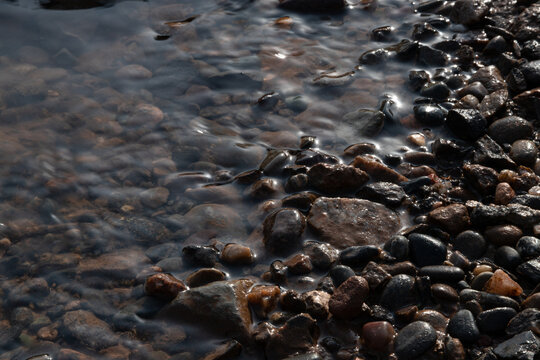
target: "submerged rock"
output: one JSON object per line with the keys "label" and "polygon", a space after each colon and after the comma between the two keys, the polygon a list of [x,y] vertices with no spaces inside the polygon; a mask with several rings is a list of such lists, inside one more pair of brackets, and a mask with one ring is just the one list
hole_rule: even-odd
{"label": "submerged rock", "polygon": [[328,242],[337,248],[342,249],[349,246],[360,245],[376,245],[385,243],[393,235],[400,229],[400,221],[397,214],[380,204],[366,200],[343,198],[330,198],[322,197],[315,201],[310,211],[308,218],[308,222],[315,232],[319,234],[322,240]]}
{"label": "submerged rock", "polygon": [[306,13],[314,12],[335,11],[344,9],[346,4],[346,0],[279,0],[279,7],[290,10],[301,12],[308,12]]}

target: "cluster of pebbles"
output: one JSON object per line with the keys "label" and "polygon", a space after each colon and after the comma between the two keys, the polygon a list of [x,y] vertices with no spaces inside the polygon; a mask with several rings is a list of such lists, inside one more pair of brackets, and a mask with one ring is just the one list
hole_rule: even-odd
{"label": "cluster of pebbles", "polygon": [[[253,146],[246,164],[258,163],[257,168],[237,174],[217,170],[212,176],[196,170],[211,168],[202,159],[192,172],[177,171],[192,157],[200,159],[195,143],[183,140],[179,150],[147,154],[137,147],[131,163],[146,159],[148,171],[121,170],[110,183],[147,188],[137,193],[107,193],[91,175],[81,179],[42,178],[50,202],[16,191],[16,182],[26,182],[23,188],[35,189],[25,170],[14,167],[15,180],[2,183],[12,204],[27,205],[41,217],[57,212],[58,201],[74,205],[60,215],[71,222],[10,221],[2,227],[0,246],[1,291],[0,346],[6,350],[0,359],[168,359],[172,360],[253,358],[310,360],[327,359],[417,359],[538,360],[540,355],[540,172],[537,125],[540,118],[540,5],[531,1],[430,1],[417,5],[418,12],[436,14],[428,22],[415,24],[411,39],[396,43],[392,27],[375,28],[371,37],[389,45],[360,55],[361,66],[377,68],[394,61],[415,64],[406,85],[418,94],[412,115],[400,117],[388,100],[377,110],[360,109],[342,117],[360,136],[376,136],[390,123],[426,130],[409,134],[407,148],[401,153],[383,153],[369,141],[348,146],[339,157],[318,148],[317,137],[303,136],[296,147],[276,147],[266,152]],[[106,88],[95,91],[103,103],[81,102],[81,108],[93,110],[92,136],[79,126],[86,120],[74,117],[59,120],[57,126],[95,146],[100,134],[115,134],[104,146],[124,146],[132,138],[143,138],[149,145],[163,140],[152,138],[151,126],[173,127],[158,107],[149,104],[122,106],[114,101],[120,95]],[[1,119],[14,121],[21,98],[42,100],[52,94],[34,93],[31,86],[3,96]],[[340,11],[346,4],[341,0],[281,0],[279,6],[296,11]],[[298,99],[260,98],[257,106],[263,111],[285,101],[298,114],[308,107]],[[235,164],[237,154],[223,153],[218,141],[208,145],[206,158]],[[134,65],[117,70],[119,78],[150,78],[147,69]],[[81,168],[106,171],[99,158],[83,153],[76,159]],[[190,349],[190,339],[201,333],[216,339],[207,349]],[[124,133],[100,108],[123,111],[120,124],[138,129]],[[256,204],[257,209],[244,218],[228,205],[244,201]],[[428,43],[449,25],[457,34],[450,40]],[[111,167],[126,160],[104,151]],[[136,246],[122,247],[127,238],[120,228],[137,239]],[[15,205],[1,214],[10,219],[19,217]],[[81,82],[101,89],[95,78],[81,76]],[[249,77],[224,77],[213,81],[249,81]],[[64,72],[47,72],[48,77],[63,78]],[[68,53],[58,53],[58,60],[71,61]],[[46,153],[36,162],[48,162]],[[35,160],[24,158],[31,169]],[[86,194],[80,183],[93,189]],[[36,70],[18,67],[22,73]],[[25,249],[36,249],[30,257]]]}

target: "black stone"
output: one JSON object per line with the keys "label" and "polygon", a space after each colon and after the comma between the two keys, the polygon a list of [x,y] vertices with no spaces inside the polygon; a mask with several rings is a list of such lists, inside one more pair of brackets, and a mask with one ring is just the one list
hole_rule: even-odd
{"label": "black stone", "polygon": [[218,252],[215,248],[211,247],[204,246],[188,245],[183,248],[182,251],[183,258],[189,263],[196,266],[207,267],[212,267],[218,262],[219,258]]}
{"label": "black stone", "polygon": [[476,81],[462,88],[458,93],[459,97],[463,97],[470,94],[471,95],[475,96],[477,99],[481,101],[485,96],[489,94],[489,93],[482,83],[478,81]]}
{"label": "black stone", "polygon": [[406,196],[404,190],[398,185],[393,183],[385,182],[377,182],[365,185],[357,194],[358,197],[369,200],[381,203],[387,206],[392,208],[400,206]]}
{"label": "black stone", "polygon": [[416,303],[418,296],[415,285],[415,279],[411,276],[403,274],[400,274],[392,277],[385,287],[381,295],[380,304],[386,308],[393,311],[404,307]]}
{"label": "black stone", "polygon": [[469,310],[463,309],[457,312],[450,320],[448,324],[447,329],[448,334],[460,340],[465,343],[473,343],[479,338],[480,334],[479,330],[476,324],[473,314]]}
{"label": "black stone", "polygon": [[524,331],[531,330],[540,322],[540,310],[535,308],[527,308],[520,312],[511,319],[508,323],[506,329],[506,333],[509,335],[515,335]]}
{"label": "black stone", "polygon": [[355,272],[348,266],[344,265],[336,265],[330,270],[328,274],[332,279],[336,288],[344,282],[344,281],[353,276],[355,276]]}
{"label": "black stone", "polygon": [[500,333],[504,332],[508,323],[517,313],[515,309],[507,307],[501,307],[499,308],[495,308],[481,312],[477,317],[477,321],[478,327],[482,332],[487,333],[493,334]]}
{"label": "black stone", "polygon": [[488,127],[488,133],[490,137],[500,144],[507,143],[512,143],[517,140],[522,139],[527,139],[531,137],[533,133],[533,126],[526,120],[517,116],[508,116],[495,121]]}
{"label": "black stone", "polygon": [[440,50],[435,49],[425,45],[418,45],[418,61],[424,65],[433,66],[446,66],[449,60],[449,56],[444,52]]}
{"label": "black stone", "polygon": [[393,32],[393,27],[389,26],[384,26],[373,29],[371,33],[371,37],[374,41],[385,42],[391,41],[394,39]]}
{"label": "black stone", "polygon": [[483,51],[485,55],[495,56],[501,54],[506,50],[507,46],[506,40],[502,37],[502,36],[498,35],[491,39],[485,47]]}
{"label": "black stone", "polygon": [[516,335],[510,339],[503,342],[496,346],[493,351],[500,359],[507,360],[533,360],[540,351],[540,342],[531,330],[523,332]]}
{"label": "black stone", "polygon": [[389,56],[389,54],[388,50],[384,49],[373,49],[375,50],[370,50],[363,53],[359,58],[359,60],[360,64],[367,65],[375,65],[385,63]]}
{"label": "black stone", "polygon": [[537,258],[523,263],[516,268],[516,272],[521,275],[531,280],[532,282],[537,284],[540,283],[540,259]]}
{"label": "black stone", "polygon": [[470,259],[474,260],[482,256],[486,249],[486,242],[483,236],[479,233],[475,231],[471,230],[466,230],[457,235],[454,240],[454,249],[459,251]]}
{"label": "black stone", "polygon": [[437,339],[437,334],[434,328],[428,323],[421,321],[415,321],[404,327],[397,335],[395,339],[395,352],[400,360],[407,360],[414,359],[428,351],[434,346]]}
{"label": "black stone", "polygon": [[506,154],[500,145],[487,135],[485,135],[478,139],[475,144],[475,149],[473,155],[473,161],[482,165],[495,168],[496,169],[514,169],[517,167],[513,160]]}
{"label": "black stone", "polygon": [[385,245],[385,249],[395,258],[399,261],[405,260],[408,258],[409,250],[409,240],[405,236],[397,235],[391,238]]}
{"label": "black stone", "polygon": [[290,251],[294,249],[303,233],[306,223],[305,217],[296,209],[285,208],[277,211],[267,217],[263,224],[263,232],[264,236],[263,241],[266,247],[273,251],[277,252]]}
{"label": "black stone", "polygon": [[512,298],[500,295],[488,293],[483,291],[479,291],[471,289],[465,289],[460,292],[460,301],[463,303],[473,300],[478,301],[482,306],[484,310],[500,307],[510,307],[517,310],[519,309],[519,303]]}
{"label": "black stone", "polygon": [[470,140],[475,140],[486,132],[487,123],[486,119],[482,116],[478,110],[470,109],[454,109],[449,111],[446,121],[447,126],[458,136],[463,139]]}
{"label": "black stone", "polygon": [[532,236],[525,236],[520,238],[516,245],[516,249],[522,258],[526,259],[526,260],[540,256],[540,239]]}
{"label": "black stone", "polygon": [[417,91],[421,89],[424,85],[430,81],[430,74],[423,70],[413,70],[409,72],[409,86],[410,86],[412,90]]}
{"label": "black stone", "polygon": [[482,289],[483,291],[484,286],[487,282],[493,275],[493,273],[489,271],[487,271],[479,274],[474,277],[470,285],[472,289],[481,291]]}
{"label": "black stone", "polygon": [[409,234],[409,248],[411,259],[417,266],[421,267],[431,265],[437,265],[441,264],[445,261],[447,253],[446,245],[439,240],[431,236],[417,233]]}
{"label": "black stone", "polygon": [[352,267],[360,267],[366,264],[378,256],[380,252],[379,248],[373,245],[365,245],[363,246],[352,246],[345,249],[340,252],[339,259],[342,264]]}
{"label": "black stone", "polygon": [[494,258],[495,263],[500,266],[506,269],[510,270],[514,270],[522,261],[522,260],[518,252],[513,248],[509,246],[501,246],[495,251]]}
{"label": "black stone", "polygon": [[524,43],[522,48],[521,51],[521,55],[531,61],[540,59],[540,41],[533,39],[534,40],[529,40]]}
{"label": "black stone", "polygon": [[440,108],[439,106],[426,104],[418,105],[413,107],[415,117],[418,122],[423,125],[428,126],[438,126],[443,124],[447,112]]}
{"label": "black stone", "polygon": [[448,98],[451,92],[450,88],[443,82],[435,82],[431,83],[425,84],[422,88],[420,92],[421,95],[427,97],[432,98],[437,101],[442,101]]}
{"label": "black stone", "polygon": [[419,275],[422,276],[429,276],[429,277],[433,283],[439,282],[444,283],[456,283],[459,281],[464,279],[465,275],[464,271],[460,267],[441,265],[432,265],[420,268]]}

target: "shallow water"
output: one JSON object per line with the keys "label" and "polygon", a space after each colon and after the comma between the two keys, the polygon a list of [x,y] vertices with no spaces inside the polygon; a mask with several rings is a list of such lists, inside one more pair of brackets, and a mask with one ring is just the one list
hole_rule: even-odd
{"label": "shallow water", "polygon": [[[42,317],[54,325],[68,309],[86,308],[110,323],[115,313],[141,303],[141,280],[154,263],[140,254],[160,242],[206,245],[233,242],[248,244],[259,257],[253,266],[237,268],[221,267],[232,279],[248,275],[258,278],[276,257],[265,252],[253,233],[264,219],[263,200],[245,196],[245,187],[234,183],[223,186],[221,192],[195,191],[208,184],[229,182],[233,176],[258,167],[269,149],[297,149],[301,135],[315,135],[321,150],[339,156],[347,145],[364,141],[376,143],[385,153],[403,151],[406,135],[417,128],[388,123],[377,138],[359,138],[341,116],[359,108],[377,109],[383,99],[392,98],[397,121],[411,115],[413,95],[405,85],[411,65],[391,61],[384,66],[360,66],[357,59],[363,52],[409,38],[414,24],[422,16],[413,12],[413,4],[401,1],[352,2],[344,13],[304,15],[276,8],[277,1],[222,0],[190,1],[179,3],[168,1],[126,1],[88,9],[66,10],[46,9],[31,1],[0,2],[0,175],[1,193],[0,218],[3,234],[12,244],[0,260],[3,299],[0,320],[10,320],[15,308],[25,305],[33,309],[35,319]],[[38,353],[51,342],[98,356],[67,335],[48,338],[37,334],[38,325],[27,326],[16,336],[1,338],[1,350],[27,350],[20,358]],[[134,348],[144,343],[172,354],[188,351],[203,354],[220,342],[207,334],[187,329],[187,335],[172,351],[155,339],[156,332],[140,337],[128,332],[118,332]],[[199,218],[186,220],[182,215],[202,203],[225,204],[240,216],[241,224],[221,224],[215,229]],[[95,274],[81,269],[89,260],[105,254],[117,254],[121,248],[136,252],[116,268]],[[141,191],[165,184],[173,189],[166,200],[153,207],[140,203]],[[45,279],[48,290],[22,299],[14,290],[34,278]],[[370,39],[372,29],[382,26],[394,26],[394,40],[383,43]],[[180,264],[168,271],[183,279],[194,270],[187,264]],[[315,288],[318,280],[301,279],[290,287]],[[126,272],[118,281],[109,277],[114,271]],[[444,30],[429,42],[434,42],[446,36]],[[280,199],[285,193],[279,192],[270,197]]]}

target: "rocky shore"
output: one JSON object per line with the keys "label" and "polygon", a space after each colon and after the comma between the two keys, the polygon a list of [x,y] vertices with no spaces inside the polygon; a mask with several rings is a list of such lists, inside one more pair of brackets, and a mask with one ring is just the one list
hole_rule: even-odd
{"label": "rocky shore", "polygon": [[[210,98],[192,126],[227,136],[233,131],[224,125],[232,119],[248,128],[241,135],[254,141],[250,144],[218,139],[203,143],[175,128],[174,115],[164,113],[150,91],[124,95],[103,84],[97,76],[80,75],[80,87],[65,83],[66,71],[42,68],[35,48],[24,67],[0,56],[1,84],[11,85],[7,74],[29,74],[35,83],[0,91],[0,119],[25,140],[26,128],[39,127],[42,120],[63,136],[42,140],[44,149],[56,141],[67,146],[75,141],[85,148],[72,160],[62,154],[25,154],[24,141],[3,144],[10,176],[2,179],[4,206],[1,211],[0,270],[1,278],[0,359],[65,360],[107,359],[210,360],[246,359],[347,360],[393,359],[398,360],[540,360],[540,87],[540,3],[532,1],[432,0],[415,4],[415,10],[428,20],[414,24],[409,39],[396,39],[396,29],[386,26],[373,29],[370,38],[387,45],[359,54],[358,66],[350,72],[383,71],[388,64],[401,63],[411,68],[405,80],[395,82],[415,94],[413,112],[404,114],[390,98],[375,108],[347,112],[340,121],[359,137],[376,139],[343,146],[340,154],[324,149],[316,136],[295,137],[293,131],[255,131],[256,115],[247,120],[241,109],[248,107],[250,116],[271,111],[307,124],[317,123],[302,97],[285,97],[269,92],[250,105],[232,96],[211,98],[208,92],[232,82],[259,89],[263,83],[242,73],[215,75],[209,65],[190,60],[200,73],[211,72],[206,84],[191,85],[181,96]],[[347,10],[344,0],[280,0],[275,6],[295,14],[338,14]],[[171,20],[183,18],[189,36],[191,17],[174,15],[168,10],[156,11],[162,21],[153,28],[166,40],[181,26]],[[374,142],[391,127],[407,131],[401,152],[387,152]],[[134,63],[117,69],[113,75],[127,82],[153,79],[153,72]],[[315,85],[329,92],[351,85],[347,75],[316,78]],[[82,56],[71,65],[79,72],[110,72],[114,68],[95,70],[93,60]],[[94,98],[63,98],[61,90],[90,92]],[[91,115],[91,119],[64,112],[54,114],[55,109],[75,107]],[[52,163],[56,164],[55,176],[30,171]],[[54,55],[56,63],[70,63],[74,57],[64,52]],[[152,132],[158,128],[172,135],[174,147],[161,146],[170,139]],[[271,26],[289,27],[291,19],[281,18]],[[200,338],[210,339],[205,349],[192,345]],[[130,157],[115,152],[116,146],[127,146]],[[241,203],[251,209],[246,215],[237,211]],[[93,176],[94,172],[107,179],[107,187]],[[439,42],[441,32],[454,34]],[[377,6],[366,0],[366,12]],[[51,82],[60,90],[52,94]]]}

